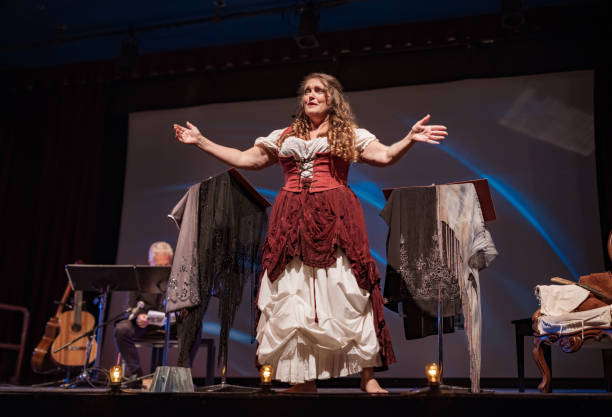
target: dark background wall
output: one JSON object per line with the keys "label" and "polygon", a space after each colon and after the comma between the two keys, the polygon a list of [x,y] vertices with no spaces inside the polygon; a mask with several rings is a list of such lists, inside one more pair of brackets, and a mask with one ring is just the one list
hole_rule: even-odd
{"label": "dark background wall", "polygon": [[[299,80],[310,71],[323,71],[337,75],[348,91],[475,78],[508,76],[587,69],[594,70],[595,137],[602,247],[612,226],[612,186],[610,129],[605,112],[610,100],[610,72],[603,59],[607,54],[607,7],[603,1],[525,11],[525,24],[509,27],[499,14],[326,33],[318,36],[319,48],[305,50],[297,47],[293,37],[280,39],[136,56],[130,59],[99,61],[32,69],[6,69],[0,76],[4,111],[1,116],[0,211],[4,231],[0,239],[0,302],[27,307],[31,313],[21,383],[32,383],[46,379],[29,371],[30,353],[39,341],[48,319],[53,315],[66,284],[63,266],[78,259],[94,264],[111,264],[115,262],[123,193],[128,113],[136,111],[180,107],[210,103],[286,97],[293,96]],[[0,322],[1,337],[17,341],[21,328],[15,314]],[[0,350],[0,374],[4,380],[13,372],[15,353]],[[611,269],[610,260],[606,258],[606,269]],[[92,303],[87,306],[95,313]]]}

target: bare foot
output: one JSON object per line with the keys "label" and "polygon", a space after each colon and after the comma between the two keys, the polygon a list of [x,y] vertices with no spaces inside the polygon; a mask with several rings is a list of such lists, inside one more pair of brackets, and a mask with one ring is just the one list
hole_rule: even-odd
{"label": "bare foot", "polygon": [[365,384],[362,382],[360,387],[362,391],[369,393],[388,393],[388,391],[380,387],[380,386],[376,379],[372,378],[365,383]]}
{"label": "bare foot", "polygon": [[306,381],[306,382],[294,385],[283,392],[311,393],[316,393],[317,389],[316,384],[314,380],[310,380],[312,381]]}
{"label": "bare foot", "polygon": [[388,393],[388,391],[381,388],[378,382],[373,376],[373,368],[364,368],[361,373],[361,378],[360,389],[367,393]]}

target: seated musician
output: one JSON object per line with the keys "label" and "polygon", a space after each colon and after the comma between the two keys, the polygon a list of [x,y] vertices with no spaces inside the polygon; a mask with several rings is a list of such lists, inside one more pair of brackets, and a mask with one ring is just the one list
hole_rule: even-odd
{"label": "seated musician", "polygon": [[[164,328],[159,326],[150,325],[147,313],[151,310],[162,312],[165,311],[163,294],[143,293],[131,292],[128,306],[133,307],[140,301],[144,302],[144,306],[132,319],[126,318],[120,321],[115,324],[114,335],[116,347],[122,358],[125,364],[125,377],[129,379],[134,379],[143,375],[143,371],[140,364],[139,355],[135,343],[135,339],[142,338],[154,338],[158,337],[161,339],[165,338]],[[149,249],[148,260],[149,265],[164,266],[169,266],[172,264],[173,252],[171,245],[166,242],[160,241],[152,244]]]}

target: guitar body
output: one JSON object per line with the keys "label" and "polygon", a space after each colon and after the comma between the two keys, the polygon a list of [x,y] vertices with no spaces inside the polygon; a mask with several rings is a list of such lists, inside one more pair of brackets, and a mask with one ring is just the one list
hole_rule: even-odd
{"label": "guitar body", "polygon": [[62,312],[65,304],[70,294],[71,288],[69,282],[66,287],[56,312],[55,316],[51,317],[47,323],[42,339],[34,350],[31,359],[31,366],[33,371],[37,373],[46,373],[56,369],[57,367],[51,358],[49,353],[49,349],[57,335],[59,330],[59,316]]}
{"label": "guitar body", "polygon": [[[85,362],[86,350],[88,339],[85,337],[64,349],[58,352],[53,352],[76,338],[94,328],[96,319],[90,313],[82,310],[82,291],[75,291],[74,311],[62,312],[71,292],[71,284],[68,282],[56,312],[48,321],[42,339],[32,353],[31,366],[33,371],[39,373],[48,373],[57,369],[57,364],[65,366],[82,366]],[[89,363],[96,359],[97,341],[93,338]],[[76,264],[83,264],[83,260],[76,260]]]}
{"label": "guitar body", "polygon": [[59,331],[58,317],[52,317],[47,323],[43,337],[33,352],[31,362],[31,366],[34,372],[39,373],[45,373],[57,368],[56,364],[50,359],[49,350]]}
{"label": "guitar body", "polygon": [[[80,311],[80,326],[78,326],[79,317],[75,318],[75,311],[66,311],[58,317],[59,333],[52,345],[51,350],[51,355],[54,361],[60,365],[77,367],[85,365],[86,352],[88,341],[88,337],[84,337],[58,352],[56,350],[85,333],[94,328],[95,324],[95,318],[91,313],[84,311]],[[94,361],[96,357],[97,345],[95,338],[93,337],[91,351],[89,357],[88,364]]]}

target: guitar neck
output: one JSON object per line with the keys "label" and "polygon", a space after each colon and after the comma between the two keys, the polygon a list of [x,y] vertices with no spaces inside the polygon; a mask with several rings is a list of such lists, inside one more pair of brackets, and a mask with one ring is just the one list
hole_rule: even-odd
{"label": "guitar neck", "polygon": [[72,326],[75,331],[80,331],[82,324],[81,316],[83,299],[83,291],[75,291],[74,298],[73,320],[73,324]]}
{"label": "guitar neck", "polygon": [[63,311],[66,301],[67,301],[71,291],[71,287],[70,282],[69,282],[66,287],[64,293],[62,297],[59,305],[56,312],[55,317],[58,318],[61,314]]}

